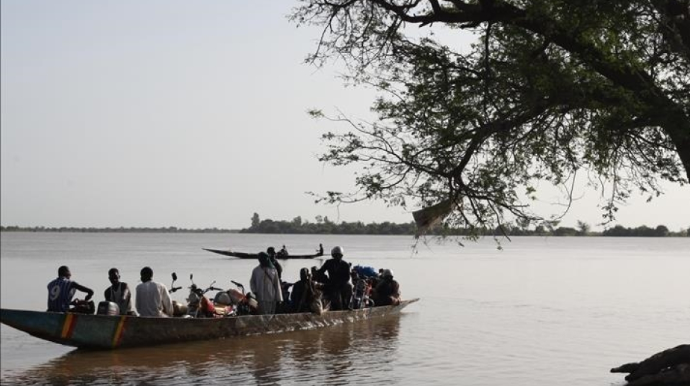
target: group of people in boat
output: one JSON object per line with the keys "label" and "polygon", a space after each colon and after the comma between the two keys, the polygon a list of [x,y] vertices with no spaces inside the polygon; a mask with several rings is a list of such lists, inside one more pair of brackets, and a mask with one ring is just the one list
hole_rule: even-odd
{"label": "group of people in boat", "polygon": [[[400,288],[390,269],[381,269],[377,272],[373,267],[353,266],[343,260],[344,252],[343,247],[337,246],[331,250],[331,259],[327,260],[321,267],[301,268],[299,274],[301,279],[293,284],[282,281],[283,268],[277,259],[281,254],[272,247],[258,254],[259,265],[253,269],[250,280],[251,291],[258,304],[258,314],[311,312],[320,313],[326,310],[342,310],[369,306],[396,305],[400,303]],[[153,270],[149,267],[143,267],[140,272],[141,283],[135,288],[136,298],[133,306],[131,288],[121,280],[118,268],[111,268],[108,272],[108,277],[111,284],[104,292],[106,302],[115,303],[120,315],[132,315],[162,317],[173,316],[173,304],[168,289],[164,284],[153,281]],[[89,313],[94,313],[95,308],[91,299],[95,292],[71,279],[71,272],[67,266],[61,266],[58,270],[58,278],[48,283],[48,311],[59,312],[71,311]],[[86,293],[84,300],[75,304],[72,300],[77,290]],[[282,251],[288,252],[284,245]]]}
{"label": "group of people in boat", "polygon": [[[120,274],[118,268],[111,268],[108,272],[108,277],[111,284],[104,292],[104,301],[114,303],[117,307],[118,312],[122,315],[161,316],[171,316],[173,309],[172,302],[168,290],[164,284],[153,281],[153,270],[149,267],[144,267],[140,272],[141,283],[136,288],[135,306],[132,305],[132,294],[127,283],[120,281]],[[66,265],[58,268],[58,278],[48,283],[48,311],[57,312],[63,312],[72,311],[86,313],[94,313],[95,308],[91,299],[95,292],[89,288],[79,284],[71,279],[71,271]],[[72,300],[77,290],[86,293],[84,300],[76,303]]]}
{"label": "group of people in boat", "polygon": [[345,250],[338,245],[331,250],[331,259],[327,260],[320,268],[312,267],[311,270],[305,267],[300,269],[300,280],[292,284],[282,281],[283,268],[276,258],[275,248],[269,247],[266,252],[258,253],[259,265],[253,270],[250,282],[250,287],[259,304],[259,314],[272,314],[280,312],[309,312],[320,313],[326,310],[342,310],[354,308],[361,308],[367,305],[396,305],[400,303],[400,285],[393,277],[393,272],[389,269],[380,269],[377,273],[373,267],[354,266],[343,260]]}

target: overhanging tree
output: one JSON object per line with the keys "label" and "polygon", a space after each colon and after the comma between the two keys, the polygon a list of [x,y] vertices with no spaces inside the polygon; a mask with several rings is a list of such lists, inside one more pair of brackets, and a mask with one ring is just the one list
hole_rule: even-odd
{"label": "overhanging tree", "polygon": [[[342,115],[330,118],[351,125],[350,132],[324,134],[329,149],[320,158],[335,165],[357,164],[363,166],[355,181],[360,190],[352,194],[328,192],[331,202],[377,198],[393,205],[426,207],[414,214],[422,229],[444,218],[447,225],[489,230],[511,218],[534,221],[542,219],[528,207],[543,180],[563,188],[568,198],[577,173],[585,174],[593,187],[606,190],[603,215],[612,220],[618,204],[638,190],[652,197],[661,193],[659,182],[665,180],[684,185],[690,176],[690,0],[474,0],[304,0],[291,16],[299,24],[315,24],[323,28],[316,52],[307,60],[320,66],[334,57],[347,63],[350,81],[371,84],[385,93],[371,107],[380,119],[373,123],[356,122]],[[469,34],[475,42],[468,48],[456,42]]]}

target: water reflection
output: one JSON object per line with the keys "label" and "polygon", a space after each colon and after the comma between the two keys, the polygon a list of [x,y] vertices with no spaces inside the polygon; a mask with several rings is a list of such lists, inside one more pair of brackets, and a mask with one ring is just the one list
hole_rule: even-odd
{"label": "water reflection", "polygon": [[356,382],[372,381],[372,372],[376,371],[383,379],[392,366],[387,366],[397,354],[400,318],[395,316],[379,320],[372,320],[313,330],[287,333],[152,347],[100,352],[75,350],[48,362],[17,374],[5,374],[2,384],[43,384],[66,385],[101,384],[133,384],[142,385],[206,383],[279,384],[308,382],[309,383],[344,384]]}

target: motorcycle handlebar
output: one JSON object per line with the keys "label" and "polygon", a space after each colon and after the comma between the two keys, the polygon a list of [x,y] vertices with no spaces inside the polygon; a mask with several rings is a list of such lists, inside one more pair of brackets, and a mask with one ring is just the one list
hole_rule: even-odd
{"label": "motorcycle handlebar", "polygon": [[210,286],[202,290],[196,290],[200,293],[204,294],[210,291],[223,291],[221,288],[213,287],[214,286]]}
{"label": "motorcycle handlebar", "polygon": [[182,287],[180,286],[176,287],[172,287],[169,291],[171,293],[173,293],[177,291],[178,290],[182,289]]}
{"label": "motorcycle handlebar", "polygon": [[231,284],[232,283],[238,287],[243,287],[243,285],[235,281],[231,280]]}

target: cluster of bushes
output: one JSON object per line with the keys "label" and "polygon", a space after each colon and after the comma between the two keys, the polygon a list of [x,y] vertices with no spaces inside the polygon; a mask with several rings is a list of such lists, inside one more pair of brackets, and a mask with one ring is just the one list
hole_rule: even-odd
{"label": "cluster of bushes", "polygon": [[277,233],[288,234],[320,234],[385,235],[414,235],[416,228],[415,222],[399,224],[389,222],[365,224],[362,222],[346,222],[336,223],[329,221],[327,217],[317,223],[303,222],[299,217],[292,221],[274,221],[269,219],[260,221],[249,228],[242,229],[239,233],[264,233],[273,234]]}
{"label": "cluster of bushes", "polygon": [[660,225],[655,228],[651,228],[643,225],[636,228],[627,228],[620,225],[615,226],[602,232],[602,236],[635,237],[654,237],[677,236],[688,236],[690,229],[679,233],[670,232],[666,226]]}

